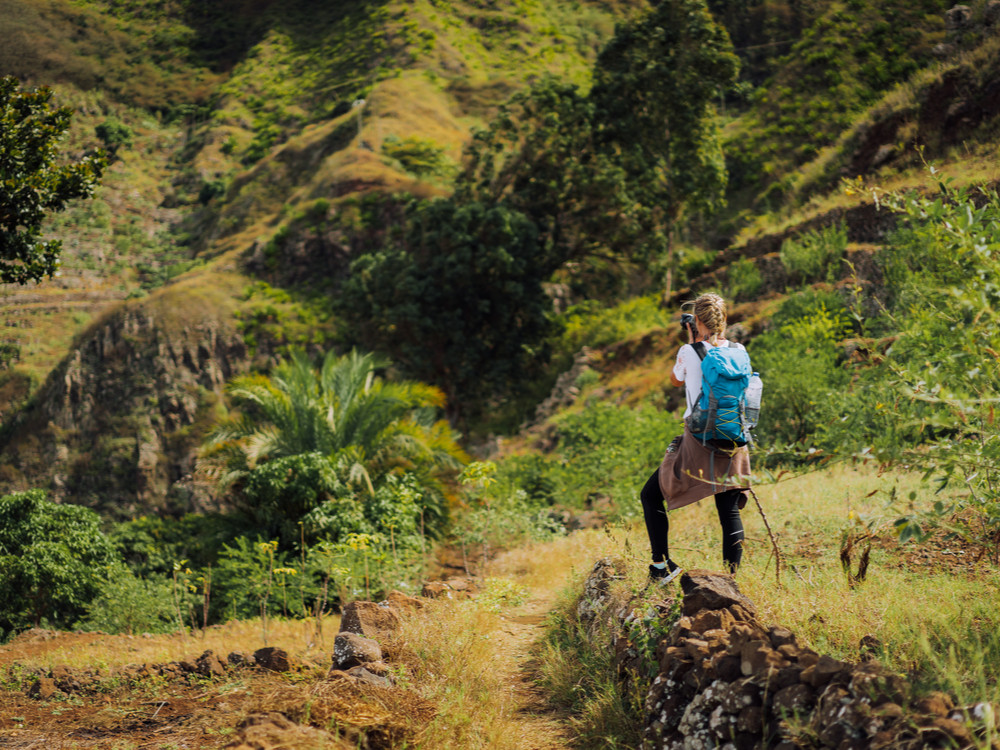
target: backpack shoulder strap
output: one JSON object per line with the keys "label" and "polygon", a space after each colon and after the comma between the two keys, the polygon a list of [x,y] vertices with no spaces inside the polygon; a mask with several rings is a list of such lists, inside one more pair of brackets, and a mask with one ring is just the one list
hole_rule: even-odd
{"label": "backpack shoulder strap", "polygon": [[695,351],[699,357],[700,360],[704,361],[706,354],[706,349],[704,341],[693,342],[692,346]]}

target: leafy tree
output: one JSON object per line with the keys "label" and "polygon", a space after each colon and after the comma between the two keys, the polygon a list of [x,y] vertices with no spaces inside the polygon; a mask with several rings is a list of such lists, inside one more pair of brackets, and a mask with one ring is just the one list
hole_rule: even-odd
{"label": "leafy tree", "polygon": [[537,227],[523,214],[500,205],[439,200],[413,203],[408,212],[404,236],[379,251],[363,255],[354,262],[340,299],[341,309],[369,344],[379,346],[419,379],[440,384],[446,394],[452,418],[463,419],[466,415],[489,407],[492,395],[525,382],[544,358],[542,343],[553,328],[550,316],[551,303],[541,286],[553,268],[538,245]]}
{"label": "leafy tree", "polygon": [[62,210],[70,199],[91,196],[107,165],[102,153],[82,157],[79,161],[57,166],[57,143],[69,128],[72,112],[68,107],[51,108],[52,91],[44,87],[33,90],[22,90],[16,78],[8,76],[0,78],[0,282],[22,284],[52,275],[57,267],[61,243],[57,240],[40,240],[41,224],[48,213]]}
{"label": "leafy tree", "polygon": [[242,413],[216,428],[203,452],[202,469],[234,491],[234,500],[250,517],[259,533],[279,537],[287,547],[299,541],[298,523],[308,512],[326,503],[358,502],[375,494],[377,489],[391,474],[412,473],[420,479],[424,504],[433,516],[444,516],[445,477],[465,458],[446,422],[434,420],[435,410],[445,405],[440,390],[417,382],[389,382],[375,376],[377,370],[387,365],[387,361],[354,351],[341,357],[330,351],[317,371],[305,354],[299,351],[278,366],[272,376],[252,375],[234,379],[227,390]]}
{"label": "leafy tree", "polygon": [[456,188],[456,200],[504,204],[528,216],[538,228],[546,261],[553,271],[571,260],[620,264],[632,258],[641,259],[669,248],[669,233],[684,209],[707,210],[719,207],[727,180],[712,104],[735,80],[739,66],[725,30],[714,22],[703,0],[663,0],[642,18],[621,26],[596,62],[593,89],[585,96],[574,87],[546,78],[512,99],[495,118],[488,129],[475,135],[468,154],[468,165]]}
{"label": "leafy tree", "polygon": [[0,497],[0,627],[8,630],[40,625],[44,621],[57,625],[68,626],[78,618],[104,581],[107,568],[117,562],[112,545],[99,528],[99,516],[93,511],[80,506],[57,504],[46,499],[44,491],[32,490]]}
{"label": "leafy tree", "polygon": [[599,118],[593,101],[579,92],[576,86],[548,77],[514,96],[494,117],[488,129],[475,133],[467,155],[467,165],[456,186],[456,200],[463,203],[501,204],[530,218],[539,233],[539,253],[543,254],[540,270],[546,277],[567,262],[606,253],[606,248],[620,241],[633,242],[639,233],[633,209],[636,204],[629,192],[621,167],[606,153],[599,150],[594,127]]}
{"label": "leafy tree", "polygon": [[666,240],[666,247],[670,251],[669,234],[684,209],[711,210],[721,205],[726,183],[726,170],[712,104],[736,80],[739,64],[725,29],[715,22],[704,0],[662,0],[647,16],[617,29],[616,34],[600,54],[594,72],[594,84],[591,94],[604,147],[615,154],[623,167],[632,192],[649,213],[649,225]]}

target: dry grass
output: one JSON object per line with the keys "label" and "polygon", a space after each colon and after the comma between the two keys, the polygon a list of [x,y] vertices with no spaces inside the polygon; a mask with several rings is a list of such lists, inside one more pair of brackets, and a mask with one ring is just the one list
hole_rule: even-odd
{"label": "dry grass", "polygon": [[93,669],[114,670],[130,664],[161,664],[195,658],[208,649],[224,657],[234,651],[251,653],[265,646],[284,648],[295,660],[308,663],[327,662],[340,621],[338,614],[323,617],[319,634],[313,621],[274,619],[268,620],[266,636],[260,620],[233,621],[201,631],[185,632],[163,635],[115,635],[96,633],[53,633],[49,631],[27,631],[0,648],[0,665],[16,662],[27,668],[49,669],[60,664],[74,669]]}
{"label": "dry grass", "polygon": [[[770,541],[752,498],[743,513],[747,542],[737,583],[757,606],[761,620],[791,628],[801,640],[820,652],[851,660],[859,659],[859,642],[864,635],[874,635],[883,643],[882,659],[891,666],[904,671],[927,656],[915,635],[953,625],[957,638],[965,626],[980,634],[1000,630],[1000,571],[976,557],[976,551],[956,540],[940,539],[933,544],[897,544],[891,523],[912,508],[929,508],[937,498],[916,474],[880,474],[873,466],[839,467],[756,488],[785,561],[778,586]],[[714,505],[710,499],[670,514],[671,557],[687,568],[722,569],[720,531]],[[852,589],[839,562],[842,536],[875,534],[867,578]],[[619,546],[640,575],[645,568],[648,545],[643,527],[634,526]],[[898,498],[915,497],[888,505],[891,492]]]}
{"label": "dry grass", "polygon": [[490,748],[495,750],[568,747],[559,718],[549,713],[540,698],[533,694],[528,664],[539,656],[541,631],[537,626],[554,606],[558,593],[567,587],[567,580],[579,581],[592,565],[593,557],[616,547],[605,532],[585,531],[549,542],[505,552],[489,563],[484,574],[493,580],[528,592],[528,600],[521,604],[502,604],[492,597],[489,589],[476,600],[432,602],[421,616],[407,620],[404,635],[407,646],[404,657],[416,690],[437,705],[438,714],[425,731],[418,746],[429,748]]}

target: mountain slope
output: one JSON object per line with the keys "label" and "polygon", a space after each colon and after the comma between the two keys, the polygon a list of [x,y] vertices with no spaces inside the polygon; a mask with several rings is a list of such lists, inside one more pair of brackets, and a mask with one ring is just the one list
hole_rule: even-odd
{"label": "mountain slope", "polygon": [[[190,484],[193,453],[209,425],[225,379],[254,365],[267,367],[277,349],[294,342],[321,346],[332,332],[321,303],[257,285],[246,268],[287,220],[343,197],[374,191],[443,194],[471,129],[524,82],[549,71],[587,86],[590,64],[619,19],[646,6],[637,0],[574,3],[528,0],[498,6],[490,2],[352,2],[329,4],[235,0],[208,5],[181,0],[132,3],[4,0],[3,24],[23,53],[0,58],[0,69],[36,83],[60,83],[60,97],[78,111],[69,148],[81,150],[99,145],[93,129],[112,119],[132,133],[97,198],[53,219],[49,232],[66,240],[61,277],[31,288],[4,288],[0,312],[15,325],[6,340],[17,353],[0,377],[4,488],[50,486],[57,494],[122,515],[155,507],[175,512],[202,507],[210,494]],[[436,155],[444,171],[429,175],[412,166],[407,147]],[[44,29],[50,43],[41,45],[37,30]]]}

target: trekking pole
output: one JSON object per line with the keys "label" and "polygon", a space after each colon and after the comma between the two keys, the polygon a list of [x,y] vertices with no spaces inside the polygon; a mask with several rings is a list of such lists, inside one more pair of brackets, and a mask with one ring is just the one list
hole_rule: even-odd
{"label": "trekking pole", "polygon": [[780,575],[781,563],[781,558],[780,551],[766,515],[756,494],[752,488],[747,489],[753,497],[758,510],[762,518],[771,542],[775,559],[776,567],[776,581],[779,588],[781,587]]}

